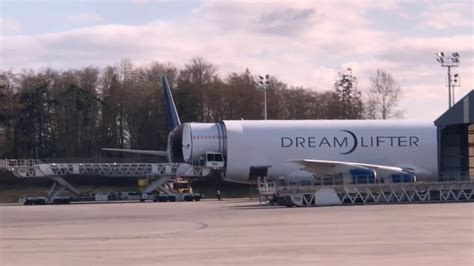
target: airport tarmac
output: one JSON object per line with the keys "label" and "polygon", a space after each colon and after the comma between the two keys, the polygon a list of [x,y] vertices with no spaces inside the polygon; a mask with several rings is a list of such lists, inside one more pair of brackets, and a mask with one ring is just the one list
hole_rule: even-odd
{"label": "airport tarmac", "polygon": [[0,206],[0,265],[7,265],[385,265],[474,265],[474,203],[352,206],[305,208],[295,208],[260,206],[256,201],[238,200],[166,203],[79,204],[47,206]]}

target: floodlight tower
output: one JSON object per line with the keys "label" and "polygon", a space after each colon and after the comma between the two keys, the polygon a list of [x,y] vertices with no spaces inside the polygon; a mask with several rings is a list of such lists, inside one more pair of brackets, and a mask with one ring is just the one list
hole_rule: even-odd
{"label": "floodlight tower", "polygon": [[270,77],[267,73],[265,76],[258,76],[259,80],[259,84],[263,87],[264,93],[264,120],[267,120],[267,96],[266,94],[267,88],[270,83]]}
{"label": "floodlight tower", "polygon": [[[442,67],[447,67],[448,69],[448,82],[447,82],[449,98],[449,107],[450,109],[453,104],[454,100],[454,91],[452,91],[452,88],[457,85],[452,83],[454,82],[453,81],[451,75],[451,67],[458,67],[460,62],[459,57],[460,57],[458,52],[454,52],[450,55],[452,56],[446,55],[445,56],[444,52],[439,52],[438,51],[436,60],[440,63]],[[455,79],[457,83],[458,78],[458,74],[457,73]]]}

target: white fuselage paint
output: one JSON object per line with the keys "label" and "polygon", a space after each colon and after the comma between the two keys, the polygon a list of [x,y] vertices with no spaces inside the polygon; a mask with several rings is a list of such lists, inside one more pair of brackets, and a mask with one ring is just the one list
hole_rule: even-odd
{"label": "white fuselage paint", "polygon": [[300,170],[302,166],[287,161],[298,159],[309,159],[339,161],[402,167],[414,169],[417,177],[433,177],[437,175],[437,138],[436,127],[431,123],[397,120],[382,121],[370,120],[291,120],[243,121],[225,121],[215,124],[191,123],[183,125],[188,129],[183,131],[183,153],[186,161],[197,160],[202,153],[206,151],[222,152],[226,157],[225,179],[233,182],[248,183],[250,167],[268,166],[268,177],[307,177],[308,173]]}

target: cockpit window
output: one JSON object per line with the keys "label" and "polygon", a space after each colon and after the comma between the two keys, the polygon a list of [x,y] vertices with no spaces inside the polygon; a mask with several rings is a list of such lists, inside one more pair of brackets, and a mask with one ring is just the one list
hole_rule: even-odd
{"label": "cockpit window", "polygon": [[207,161],[214,161],[214,154],[207,154]]}
{"label": "cockpit window", "polygon": [[223,162],[224,161],[223,158],[222,154],[217,153],[217,154],[210,153],[208,154],[207,155],[207,161]]}

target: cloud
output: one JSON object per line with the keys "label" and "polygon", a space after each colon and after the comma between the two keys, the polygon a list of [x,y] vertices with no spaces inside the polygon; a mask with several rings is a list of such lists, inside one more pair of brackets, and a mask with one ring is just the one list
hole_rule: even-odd
{"label": "cloud", "polygon": [[17,34],[20,30],[20,26],[18,22],[12,19],[2,18],[0,18],[0,32],[2,36],[5,35]]}
{"label": "cloud", "polygon": [[445,2],[436,2],[436,4],[429,4],[425,11],[420,15],[424,20],[424,26],[428,28],[439,30],[453,30],[458,27],[473,28],[473,2],[463,1],[453,2],[447,1]]}
{"label": "cloud", "polygon": [[455,12],[443,12],[443,13],[433,16],[430,17],[426,22],[426,26],[436,29],[440,30],[447,29],[454,27],[467,27],[472,26],[473,21],[459,13]]}
{"label": "cloud", "polygon": [[[56,68],[80,67],[86,65],[104,65],[117,63],[121,58],[128,57],[137,65],[158,61],[169,61],[182,66],[195,56],[201,56],[217,65],[222,74],[244,71],[247,67],[255,73],[268,73],[292,85],[305,86],[319,91],[332,89],[338,70],[350,66],[358,78],[360,90],[367,90],[370,76],[379,68],[389,71],[400,84],[405,94],[402,106],[408,110],[408,117],[433,118],[444,110],[446,93],[445,83],[446,69],[441,68],[434,58],[437,51],[456,51],[461,53],[461,64],[459,68],[463,87],[459,88],[457,95],[461,96],[474,87],[472,72],[474,68],[472,26],[469,31],[461,31],[440,35],[407,34],[387,31],[374,26],[368,15],[379,10],[397,13],[405,10],[398,2],[384,1],[377,3],[365,1],[323,2],[318,1],[272,2],[205,2],[192,11],[192,15],[184,18],[160,20],[141,25],[102,24],[56,33],[43,34],[35,36],[2,36],[0,40],[1,46],[1,67],[19,69],[26,67],[37,67],[50,66]],[[428,16],[424,14],[424,19],[416,22],[413,28],[428,24]]]}
{"label": "cloud", "polygon": [[278,35],[291,36],[297,33],[305,30],[312,27],[315,11],[314,9],[281,9],[268,12],[262,14],[256,23],[260,31],[264,33],[274,34]]}
{"label": "cloud", "polygon": [[73,15],[69,17],[68,18],[69,21],[78,24],[94,24],[101,23],[103,20],[104,19],[100,16],[96,14],[90,13],[78,13],[80,14]]}

